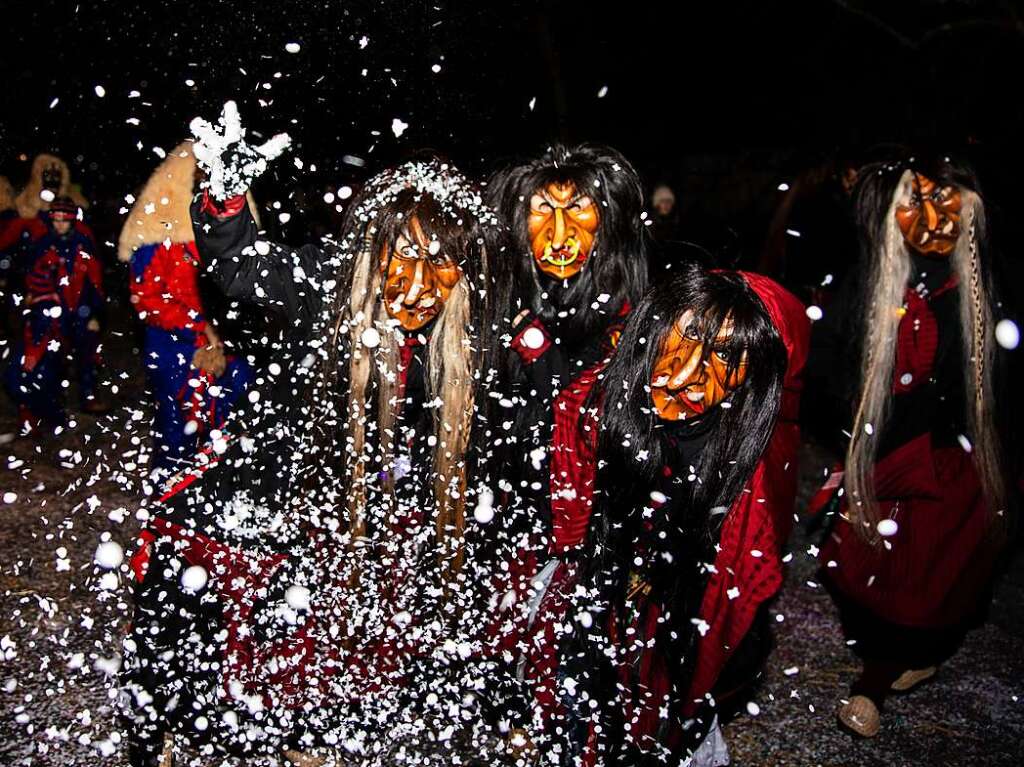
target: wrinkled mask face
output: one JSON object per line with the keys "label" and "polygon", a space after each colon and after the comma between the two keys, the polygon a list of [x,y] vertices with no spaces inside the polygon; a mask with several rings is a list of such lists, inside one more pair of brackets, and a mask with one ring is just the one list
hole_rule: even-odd
{"label": "wrinkled mask face", "polygon": [[692,310],[687,310],[671,329],[663,341],[660,355],[655,365],[650,386],[654,408],[660,418],[667,421],[676,421],[698,417],[719,405],[742,384],[746,377],[746,351],[740,352],[740,360],[732,359],[737,353],[730,342],[733,332],[733,324],[729,317],[723,322],[710,349],[706,349],[700,322]]}
{"label": "wrinkled mask face", "polygon": [[416,217],[411,217],[408,226],[399,235],[392,246],[385,246],[380,255],[380,268],[383,279],[383,292],[387,313],[407,331],[416,331],[427,325],[439,315],[461,275],[458,265],[449,255],[441,251],[439,241],[429,239],[423,231]]}
{"label": "wrinkled mask face", "polygon": [[924,255],[947,256],[953,252],[961,231],[962,198],[959,188],[955,186],[940,186],[930,179],[915,173],[910,198],[897,206],[895,216],[908,248]]}
{"label": "wrinkled mask face", "polygon": [[600,221],[598,209],[592,197],[579,192],[572,182],[550,184],[531,195],[528,223],[528,231],[536,266],[542,272],[556,279],[566,279],[576,276],[582,269],[592,249]]}
{"label": "wrinkled mask face", "polygon": [[60,189],[62,180],[62,174],[58,166],[51,166],[44,169],[42,175],[42,184],[43,188],[55,192]]}
{"label": "wrinkled mask face", "polygon": [[73,219],[67,218],[55,218],[52,222],[53,230],[60,236],[65,236],[69,234],[72,228],[73,223]]}

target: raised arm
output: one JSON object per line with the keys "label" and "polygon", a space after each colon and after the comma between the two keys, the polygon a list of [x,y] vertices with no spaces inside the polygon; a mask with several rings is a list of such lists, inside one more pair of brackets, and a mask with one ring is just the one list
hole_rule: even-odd
{"label": "raised arm", "polygon": [[268,241],[258,236],[257,228],[244,196],[240,195],[218,205],[205,191],[192,205],[192,215],[197,249],[207,273],[227,297],[248,304],[258,306],[279,314],[289,321],[308,328],[320,311],[322,299],[320,289],[323,254],[312,244],[296,249]]}
{"label": "raised arm", "polygon": [[319,312],[322,260],[320,251],[311,244],[295,249],[260,238],[245,196],[253,181],[265,171],[269,163],[288,147],[289,137],[281,133],[260,146],[248,145],[236,104],[229,101],[224,106],[219,122],[215,126],[200,118],[193,120],[190,127],[197,140],[193,149],[198,164],[206,174],[202,195],[193,202],[192,214],[196,245],[208,273],[229,298],[264,308],[280,314],[288,321],[308,329]]}

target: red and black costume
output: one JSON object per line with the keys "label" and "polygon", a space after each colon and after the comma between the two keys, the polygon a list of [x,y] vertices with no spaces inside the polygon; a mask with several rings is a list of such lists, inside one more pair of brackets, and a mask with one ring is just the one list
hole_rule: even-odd
{"label": "red and black costume", "polygon": [[169,466],[180,460],[192,458],[210,430],[221,427],[234,404],[245,392],[251,381],[251,371],[246,361],[233,354],[226,356],[226,369],[220,376],[194,368],[192,361],[195,351],[209,343],[205,330],[207,322],[199,290],[200,259],[194,242],[160,243],[141,245],[130,257],[132,305],[145,325],[144,360],[150,392],[155,399],[154,432],[155,466]]}
{"label": "red and black costume", "polygon": [[[443,375],[431,374],[430,344],[454,345],[449,333],[467,334],[466,325],[440,319],[416,332],[400,334],[386,321],[376,287],[365,292],[369,313],[350,310],[358,286],[380,279],[382,246],[389,251],[412,215],[435,237],[471,284],[481,279],[483,227],[493,222],[474,187],[452,167],[435,160],[406,164],[373,177],[350,205],[340,240],[295,249],[262,240],[241,195],[218,204],[206,193],[193,206],[197,251],[226,297],[284,318],[285,332],[265,339],[273,361],[257,375],[256,387],[199,459],[162,498],[136,560],[140,580],[127,689],[144,689],[153,701],[134,712],[136,753],[151,760],[163,729],[174,729],[191,738],[211,738],[238,752],[273,751],[304,738],[362,738],[363,727],[402,706],[404,681],[411,675],[431,674],[430,658],[439,651],[438,634],[458,600],[439,586],[440,537],[434,478],[437,445],[447,446],[447,425],[439,424],[436,380],[450,386]],[[258,709],[269,738],[253,744],[221,724],[225,710],[245,719]],[[201,658],[158,659],[187,631],[197,632],[208,649]],[[365,441],[361,481],[347,462],[355,436],[348,413],[356,416]],[[180,572],[199,566],[209,579],[197,595],[179,586]],[[464,309],[472,319],[480,317],[484,296],[473,290]],[[375,359],[359,389],[357,360]],[[453,348],[491,347],[469,334]],[[194,705],[163,708],[176,695]],[[444,701],[446,693],[438,676],[431,687]],[[196,727],[197,716],[211,723],[209,732]],[[219,672],[199,662],[219,658]],[[380,395],[383,386],[394,386],[394,398]]]}
{"label": "red and black costume", "polygon": [[[99,359],[99,324],[103,316],[104,302],[102,267],[91,230],[77,219],[78,208],[69,200],[57,198],[51,211],[40,213],[38,219],[21,220],[20,225],[11,225],[5,233],[8,247],[5,257],[23,262],[12,271],[23,274],[25,295],[21,344],[16,345],[6,376],[7,390],[19,405],[20,419],[25,427],[36,427],[39,423],[60,424],[65,420],[61,382],[66,359],[74,362],[78,377],[80,402],[85,409],[94,400]],[[53,229],[53,216],[61,216],[70,228],[62,234]]]}
{"label": "red and black costume", "polygon": [[[983,619],[1010,512],[1003,489],[985,487],[984,470],[1007,485],[1012,462],[1006,436],[1010,419],[1001,390],[1004,368],[994,334],[992,266],[976,177],[967,167],[922,159],[894,161],[863,169],[856,196],[864,249],[862,261],[814,331],[808,377],[815,393],[806,422],[819,428],[819,439],[846,455],[846,491],[831,504],[830,530],[820,552],[821,578],[836,600],[852,650],[864,661],[864,672],[851,690],[881,707],[894,682],[905,672],[939,665],[958,649],[968,630]],[[963,196],[956,249],[949,255],[923,254],[907,246],[895,227],[894,210],[912,197],[911,178],[927,177]],[[877,520],[852,511],[849,483],[849,434],[875,441],[870,483],[874,497],[863,502],[876,510]],[[888,377],[880,386],[886,400],[884,421],[860,422],[867,383],[862,370],[884,358]],[[886,304],[898,319],[888,346],[870,340],[873,305]],[[891,305],[877,294],[886,289],[886,278],[877,276],[881,258],[899,264]],[[985,327],[981,333],[965,332],[965,321]],[[985,404],[975,410],[979,389]]]}
{"label": "red and black costume", "polygon": [[[641,219],[643,200],[639,179],[626,158],[608,147],[585,145],[571,148],[556,146],[534,160],[499,171],[487,185],[490,198],[509,228],[507,248],[512,272],[503,320],[509,323],[509,353],[504,380],[509,408],[493,417],[505,422],[505,432],[495,443],[501,492],[491,543],[497,553],[493,633],[498,654],[507,665],[512,689],[520,688],[526,711],[515,705],[508,711],[513,717],[525,716],[552,732],[561,729],[562,714],[557,691],[558,645],[575,583],[575,557],[588,528],[593,488],[585,478],[592,474],[593,453],[579,428],[581,409],[616,343],[627,315],[643,293],[647,277],[647,242]],[[530,197],[552,185],[570,188],[592,200],[601,218],[581,271],[561,280],[542,271],[528,220]]]}
{"label": "red and black costume", "polygon": [[[569,752],[586,764],[674,764],[697,752],[729,698],[750,683],[765,658],[765,604],[781,587],[783,546],[791,526],[797,476],[796,457],[799,444],[798,408],[810,329],[802,303],[772,280],[750,273],[708,273],[693,265],[654,287],[630,318],[617,351],[590,403],[600,412],[590,431],[596,440],[594,519],[581,562],[581,587],[588,596],[578,599],[574,637],[564,645],[563,699],[571,716]],[[689,308],[703,318],[704,334],[712,339],[726,316],[732,321],[732,359],[745,358],[746,378],[722,403],[694,419],[661,422],[651,410],[650,380],[661,341]],[[701,758],[698,764],[724,764]]]}

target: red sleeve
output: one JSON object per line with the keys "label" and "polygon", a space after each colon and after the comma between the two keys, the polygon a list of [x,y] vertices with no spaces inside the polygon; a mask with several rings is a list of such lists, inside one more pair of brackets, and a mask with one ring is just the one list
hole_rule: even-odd
{"label": "red sleeve", "polygon": [[599,373],[604,367],[603,363],[589,369],[562,390],[553,402],[553,417],[554,425],[549,458],[550,477],[549,482],[552,525],[552,549],[554,554],[561,554],[583,543],[591,517],[596,467],[595,463],[597,424],[589,414],[584,412],[584,406]]}
{"label": "red sleeve", "polygon": [[169,250],[162,244],[157,247],[150,262],[146,265],[141,277],[133,280],[131,286],[132,302],[139,315],[146,323],[166,330],[189,329],[199,334],[204,332],[206,324],[198,291],[197,279],[198,263],[193,243],[187,245],[173,244]]}
{"label": "red sleeve", "polygon": [[29,295],[42,296],[56,293],[58,289],[56,276],[60,260],[54,247],[50,247],[44,253],[34,260],[30,269],[26,275],[26,287]]}
{"label": "red sleeve", "polygon": [[25,219],[19,218],[12,221],[0,230],[0,252],[17,245],[23,236],[33,242],[41,238],[46,232],[46,225],[38,218]]}
{"label": "red sleeve", "polygon": [[220,219],[228,218],[238,214],[246,206],[247,200],[244,194],[231,197],[224,201],[218,201],[211,197],[208,190],[203,190],[202,210]]}
{"label": "red sleeve", "polygon": [[87,279],[90,281],[101,298],[105,298],[105,294],[103,286],[103,273],[102,264],[96,253],[90,253],[88,259],[85,258]]}
{"label": "red sleeve", "polygon": [[695,700],[699,700],[712,690],[722,670],[750,628],[761,605],[777,593],[783,582],[782,548],[791,529],[797,479],[797,452],[799,445],[799,428],[794,424],[783,423],[778,426],[748,486],[730,509],[723,524],[718,551],[703,599],[699,616],[704,625],[697,644],[697,660],[684,713],[691,714],[696,710]]}

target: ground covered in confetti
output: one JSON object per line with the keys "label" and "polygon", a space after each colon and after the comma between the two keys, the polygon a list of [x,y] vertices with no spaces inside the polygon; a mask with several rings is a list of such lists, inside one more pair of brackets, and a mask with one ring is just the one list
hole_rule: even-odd
{"label": "ground covered in confetti", "polygon": [[[138,460],[139,441],[147,436],[149,412],[143,401],[141,364],[133,352],[134,337],[125,320],[122,335],[108,335],[106,354],[118,391],[111,396],[117,406],[109,417],[75,416],[76,425],[50,442],[19,440],[0,450],[0,765],[125,765],[112,683],[118,660],[120,635],[129,611],[126,583],[100,582],[93,560],[98,544],[108,537],[128,547],[138,524],[133,517],[143,485]],[[871,741],[858,741],[836,730],[834,715],[837,702],[856,673],[856,661],[842,641],[836,614],[826,593],[814,584],[814,562],[808,552],[817,540],[800,525],[789,542],[794,555],[786,585],[776,605],[776,648],[750,711],[724,727],[735,765],[870,767],[876,765],[1018,765],[1024,745],[1024,557],[1018,550],[998,587],[990,617],[932,683],[889,704],[880,736]],[[830,458],[809,444],[803,451],[802,499],[812,492]],[[13,414],[5,401],[0,410],[0,434],[14,430]],[[195,765],[218,765],[219,760],[195,759]]]}

